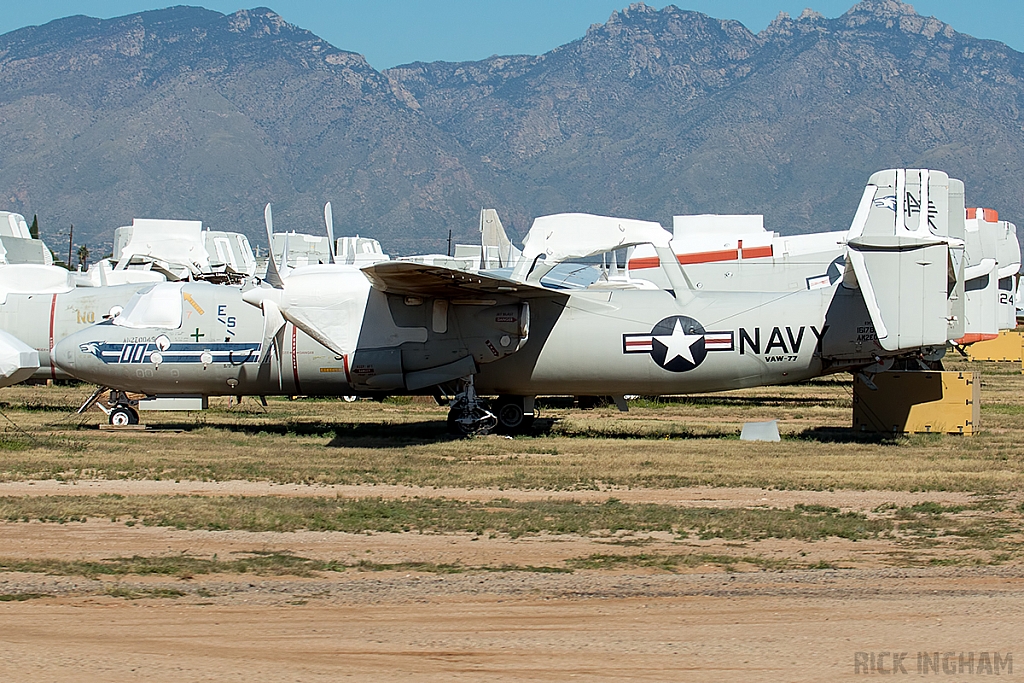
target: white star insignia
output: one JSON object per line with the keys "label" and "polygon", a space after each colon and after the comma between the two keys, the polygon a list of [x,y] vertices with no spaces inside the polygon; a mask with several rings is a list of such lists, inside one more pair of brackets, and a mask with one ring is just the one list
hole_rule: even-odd
{"label": "white star insignia", "polygon": [[704,336],[687,334],[683,330],[679,319],[677,317],[672,333],[668,335],[657,335],[652,337],[667,348],[663,364],[667,365],[678,357],[682,358],[692,365],[697,365],[692,352],[692,347]]}

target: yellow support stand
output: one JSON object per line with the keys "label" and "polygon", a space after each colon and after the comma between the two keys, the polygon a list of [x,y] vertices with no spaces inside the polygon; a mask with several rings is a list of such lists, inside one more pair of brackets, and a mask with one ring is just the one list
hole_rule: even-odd
{"label": "yellow support stand", "polygon": [[1016,330],[1001,330],[997,338],[973,343],[967,346],[967,353],[970,361],[1001,361],[1024,362],[1024,334]]}
{"label": "yellow support stand", "polygon": [[939,372],[912,371],[908,372],[885,372],[874,375],[870,380],[877,388],[871,389],[859,376],[855,376],[853,394],[853,427],[855,431],[877,433],[945,433],[973,435],[980,431],[980,381],[975,380],[975,373],[946,371]]}

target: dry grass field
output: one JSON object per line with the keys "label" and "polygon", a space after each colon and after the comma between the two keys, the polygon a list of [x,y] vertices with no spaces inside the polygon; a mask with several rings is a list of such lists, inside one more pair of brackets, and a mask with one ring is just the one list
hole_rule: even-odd
{"label": "dry grass field", "polygon": [[[270,399],[268,408],[249,398],[239,406],[217,398],[205,413],[143,413],[148,431],[101,431],[102,414],[74,415],[90,386],[12,387],[0,401],[0,621],[0,680],[395,680],[562,680],[573,677],[598,680],[838,680],[855,677],[855,653],[906,650],[915,675],[916,651],[1010,651],[1020,638],[1024,569],[1024,379],[1017,365],[952,362],[950,368],[982,373],[981,435],[868,436],[850,430],[852,388],[846,374],[792,386],[632,402],[628,414],[611,407],[582,412],[557,399],[544,401],[535,427],[527,436],[454,438],[445,433],[445,409],[421,399],[358,401]],[[779,419],[781,443],[747,443],[737,437],[744,421]]]}

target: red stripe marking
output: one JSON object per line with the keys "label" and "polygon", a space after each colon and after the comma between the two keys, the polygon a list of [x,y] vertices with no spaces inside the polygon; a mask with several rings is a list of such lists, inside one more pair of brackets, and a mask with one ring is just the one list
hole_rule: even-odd
{"label": "red stripe marking", "polygon": [[293,377],[295,390],[297,394],[301,394],[301,390],[299,380],[299,374],[297,364],[297,328],[292,324],[292,336],[291,341],[292,361]]}
{"label": "red stripe marking", "polygon": [[644,257],[631,259],[628,263],[628,268],[634,270],[650,268],[655,268],[660,266],[660,258],[656,256],[654,257]]}
{"label": "red stripe marking", "polygon": [[966,219],[974,219],[978,217],[978,213],[980,210],[982,221],[994,223],[999,221],[997,210],[986,208],[966,208]]}
{"label": "red stripe marking", "polygon": [[54,341],[54,331],[55,311],[58,294],[52,294],[51,307],[49,325],[49,360],[51,371],[51,378],[56,381],[56,373],[53,353],[55,344]]}
{"label": "red stripe marking", "polygon": [[743,259],[753,258],[768,257],[773,256],[773,249],[772,245],[768,245],[768,246],[744,248],[742,254]]}
{"label": "red stripe marking", "polygon": [[737,250],[734,249],[730,250],[723,250],[676,255],[679,263],[684,265],[689,264],[735,260],[739,258],[739,254]]}
{"label": "red stripe marking", "polygon": [[[771,245],[756,247],[742,248],[735,250],[723,250],[682,254],[677,254],[677,260],[683,265],[754,258],[773,257],[773,246]],[[658,256],[652,257],[642,257],[631,259],[628,263],[629,270],[635,270],[660,267],[660,260]]]}
{"label": "red stripe marking", "polygon": [[351,385],[351,381],[349,365],[348,355],[346,354],[342,356],[343,364],[347,382]]}
{"label": "red stripe marking", "polygon": [[976,343],[978,342],[990,340],[998,338],[999,334],[969,333],[956,340],[956,343],[963,345]]}

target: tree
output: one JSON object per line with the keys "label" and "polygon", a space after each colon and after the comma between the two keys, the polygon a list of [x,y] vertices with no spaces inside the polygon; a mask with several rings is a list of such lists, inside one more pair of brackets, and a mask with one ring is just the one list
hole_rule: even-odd
{"label": "tree", "polygon": [[79,262],[80,267],[84,270],[87,266],[88,259],[90,252],[86,244],[82,244],[84,245],[80,245],[77,251],[77,255]]}
{"label": "tree", "polygon": [[39,235],[38,218],[34,213],[32,222],[29,229],[30,233],[30,237],[33,239],[39,239]]}

